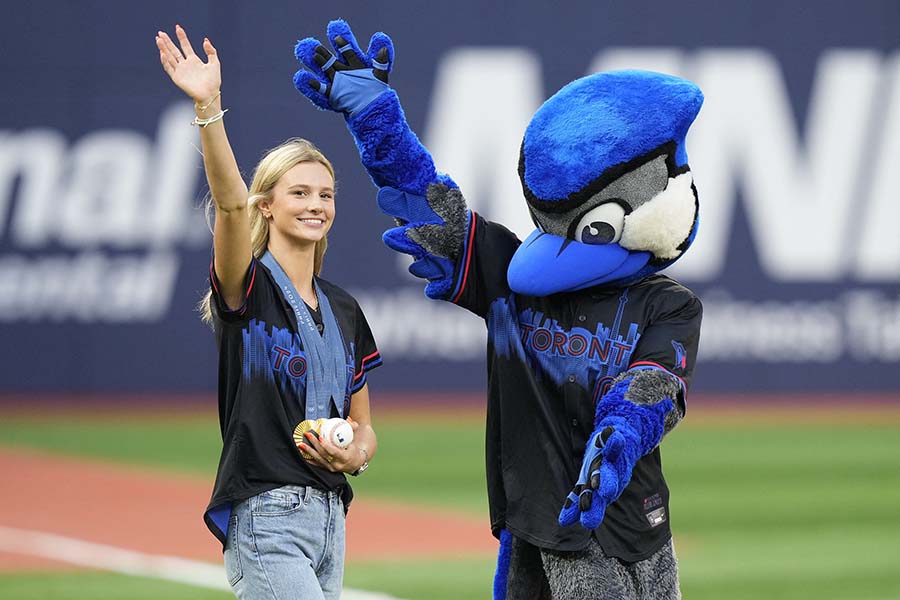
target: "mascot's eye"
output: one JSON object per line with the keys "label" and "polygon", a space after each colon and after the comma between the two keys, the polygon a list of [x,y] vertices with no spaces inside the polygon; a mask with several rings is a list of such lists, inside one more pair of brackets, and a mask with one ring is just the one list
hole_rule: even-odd
{"label": "mascot's eye", "polygon": [[615,202],[609,202],[594,208],[583,216],[576,227],[575,234],[576,240],[586,244],[600,245],[618,242],[621,237],[624,224],[625,210],[621,205]]}

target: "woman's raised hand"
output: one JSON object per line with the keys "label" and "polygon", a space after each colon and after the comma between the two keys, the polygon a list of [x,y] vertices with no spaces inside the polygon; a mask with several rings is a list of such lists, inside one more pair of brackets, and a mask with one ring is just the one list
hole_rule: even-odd
{"label": "woman's raised hand", "polygon": [[203,48],[207,56],[206,63],[195,53],[185,31],[179,24],[175,28],[180,50],[164,31],[157,32],[156,43],[160,53],[160,61],[165,71],[176,85],[198,104],[206,103],[219,93],[221,84],[221,72],[216,50],[208,39],[204,37]]}

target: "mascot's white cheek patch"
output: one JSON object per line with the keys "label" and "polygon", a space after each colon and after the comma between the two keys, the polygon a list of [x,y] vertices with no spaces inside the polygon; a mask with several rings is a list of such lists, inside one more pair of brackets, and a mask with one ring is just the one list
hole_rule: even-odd
{"label": "mascot's white cheek patch", "polygon": [[623,233],[619,244],[626,249],[636,251],[650,251],[656,258],[667,259],[675,259],[680,253],[678,247],[688,236],[694,221],[696,208],[691,173],[687,172],[669,180],[666,189],[625,217]]}

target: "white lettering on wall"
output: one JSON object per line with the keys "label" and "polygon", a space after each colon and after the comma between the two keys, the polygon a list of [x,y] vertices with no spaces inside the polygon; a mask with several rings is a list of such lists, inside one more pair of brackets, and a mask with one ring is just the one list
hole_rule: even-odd
{"label": "white lettering on wall", "polygon": [[[46,216],[52,214],[62,195],[62,174],[66,161],[66,142],[62,135],[51,129],[36,129],[17,134],[8,131],[0,132],[0,239],[9,227],[8,223],[13,221],[17,240],[23,246],[39,245],[49,237],[52,219]],[[18,178],[19,184],[15,215],[9,215],[12,209],[14,185]]]}
{"label": "white lettering on wall", "polygon": [[883,118],[874,119],[874,143],[863,160],[871,161],[873,166],[869,181],[861,181],[862,189],[869,189],[868,197],[859,199],[860,217],[853,220],[850,225],[856,233],[855,237],[858,241],[858,252],[855,258],[855,272],[860,279],[866,281],[896,281],[900,276],[900,190],[897,180],[897,171],[900,164],[900,53],[895,53],[887,64],[885,71],[886,83],[881,90],[887,109]]}
{"label": "white lettering on wall", "polygon": [[[178,102],[162,113],[155,141],[133,130],[95,130],[69,145],[61,134],[51,129],[0,132],[0,235],[13,250],[0,254],[0,320],[11,321],[147,322],[160,320],[168,314],[181,262],[175,245],[207,240],[208,236],[192,200],[200,171],[195,130],[187,126],[194,112],[190,103]],[[62,247],[56,254],[47,252],[48,247]]]}
{"label": "white lettering on wall", "polygon": [[[687,281],[715,281],[727,263],[737,199],[742,199],[760,269],[774,281],[840,281],[848,277],[864,281],[900,281],[900,237],[896,233],[900,203],[891,189],[892,169],[900,157],[900,82],[898,59],[885,62],[875,51],[840,49],[825,51],[817,63],[804,126],[797,124],[779,63],[769,51],[758,49],[706,49],[691,53],[669,48],[615,48],[600,53],[591,63],[590,71],[638,67],[682,75],[696,81],[706,95],[705,105],[686,143],[701,199],[701,225],[695,246],[672,270]],[[440,168],[456,179],[471,205],[491,219],[502,222],[522,237],[531,230],[515,168],[524,128],[540,101],[540,65],[531,51],[522,48],[470,49],[452,51],[439,65],[426,138]],[[491,90],[489,106],[476,90]]]}
{"label": "white lettering on wall", "polygon": [[452,51],[444,57],[438,68],[427,124],[426,146],[432,153],[438,170],[449,174],[459,185],[470,207],[489,219],[499,221],[521,236],[526,235],[534,228],[524,202],[518,172],[519,150],[526,126],[544,98],[540,61],[532,50],[521,48],[486,49],[466,48]]}
{"label": "white lettering on wall", "polygon": [[[859,289],[842,292],[838,297],[819,300],[750,300],[737,297],[725,290],[711,290],[703,294],[704,312],[699,359],[705,363],[747,361],[751,363],[780,364],[830,364],[845,359],[876,364],[892,364],[900,360],[900,295],[891,296],[880,291]],[[486,334],[483,320],[449,303],[426,300],[420,289],[406,288],[397,290],[356,290],[354,294],[366,314],[382,353],[394,360],[435,361],[474,361],[483,359]]]}
{"label": "white lettering on wall", "polygon": [[[872,51],[831,51],[821,57],[810,99],[804,145],[801,141],[778,65],[770,55],[761,51],[701,51],[694,60],[693,73],[709,100],[702,126],[714,130],[718,143],[696,159],[696,171],[705,171],[704,158],[714,151],[725,155],[730,175],[727,189],[712,190],[708,203],[729,200],[738,182],[744,194],[744,210],[748,217],[757,257],[765,273],[774,279],[789,281],[831,281],[843,278],[849,271],[849,252],[856,243],[854,221],[860,207],[857,190],[866,146],[869,142],[868,127],[879,78],[879,57]],[[725,254],[725,239],[716,247],[699,245],[691,252]],[[728,230],[713,232],[727,240]]]}

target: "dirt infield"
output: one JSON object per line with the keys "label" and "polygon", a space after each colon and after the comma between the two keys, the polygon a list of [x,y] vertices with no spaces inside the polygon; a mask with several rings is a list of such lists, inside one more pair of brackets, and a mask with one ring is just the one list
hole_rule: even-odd
{"label": "dirt infield", "polygon": [[[0,493],[3,509],[0,513],[0,526],[56,534],[90,542],[143,552],[213,562],[221,562],[221,547],[204,525],[200,516],[210,494],[210,483],[195,478],[148,469],[127,468],[106,463],[22,450],[0,449]],[[348,515],[347,560],[430,558],[495,554],[497,545],[489,532],[484,520],[410,506],[356,498]],[[0,570],[21,570],[27,568],[55,568],[59,564],[0,551]]]}

